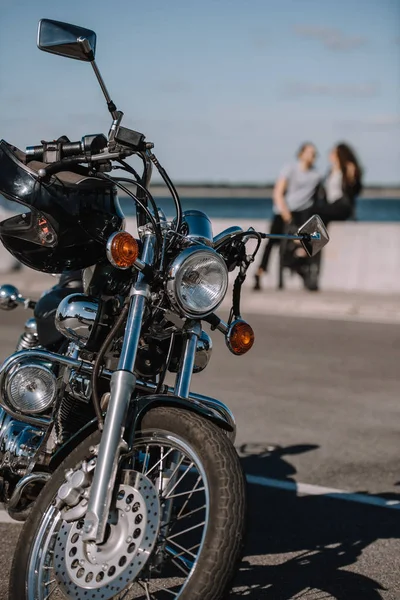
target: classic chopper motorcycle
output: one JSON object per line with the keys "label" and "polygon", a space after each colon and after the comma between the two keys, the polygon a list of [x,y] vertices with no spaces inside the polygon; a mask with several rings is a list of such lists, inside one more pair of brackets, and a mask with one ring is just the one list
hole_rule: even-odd
{"label": "classic chopper motorcycle", "polygon": [[[45,51],[92,63],[113,120],[109,135],[85,135],[80,142],[70,142],[66,137],[21,151],[4,141],[0,141],[0,192],[8,199],[22,204],[24,212],[0,223],[0,238],[7,249],[24,264],[41,272],[62,273],[61,282],[34,304],[9,285],[0,287],[0,306],[9,310],[23,303],[35,311],[18,343],[17,351],[3,362],[0,371],[0,472],[3,479],[2,499],[12,517],[25,521],[17,546],[10,579],[10,598],[17,600],[143,598],[148,599],[217,600],[227,594],[242,547],[246,504],[244,480],[234,445],[235,423],[232,413],[222,402],[190,391],[192,375],[207,367],[213,344],[202,323],[222,333],[232,354],[240,356],[252,348],[255,333],[240,315],[240,288],[264,234],[234,226],[214,237],[209,218],[197,210],[183,212],[177,191],[143,134],[121,126],[122,114],[112,102],[95,62],[95,32],[64,23],[44,19],[39,22],[38,47]],[[157,169],[175,201],[176,217],[168,222],[149,191],[152,166]],[[293,238],[301,242],[311,256],[329,240],[320,218],[312,216]],[[118,188],[136,204],[137,237],[127,233],[117,196]],[[229,271],[240,270],[233,286],[233,301],[228,323],[215,314],[227,292]],[[141,176],[125,159],[135,154],[144,166]],[[108,175],[114,169],[125,170],[132,178]],[[176,374],[175,386],[165,384],[167,372]],[[246,243],[255,241],[255,250],[247,255]]]}

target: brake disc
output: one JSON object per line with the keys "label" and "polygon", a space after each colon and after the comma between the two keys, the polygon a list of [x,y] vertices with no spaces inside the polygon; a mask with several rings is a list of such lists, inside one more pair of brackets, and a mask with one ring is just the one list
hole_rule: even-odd
{"label": "brake disc", "polygon": [[129,471],[129,485],[123,483],[119,488],[115,509],[109,516],[107,523],[105,541],[101,544],[82,542],[83,520],[72,523],[62,522],[54,548],[54,567],[57,580],[67,595],[78,600],[101,599],[109,600],[121,591],[138,576],[148,560],[156,543],[160,520],[160,507],[158,493],[153,483],[147,477],[137,472]]}

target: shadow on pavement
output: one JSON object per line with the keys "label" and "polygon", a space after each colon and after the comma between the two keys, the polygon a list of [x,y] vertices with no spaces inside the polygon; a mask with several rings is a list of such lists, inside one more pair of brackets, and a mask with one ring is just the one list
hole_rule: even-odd
{"label": "shadow on pavement", "polygon": [[[245,552],[247,560],[243,562],[234,586],[236,591],[228,597],[232,600],[242,598],[253,600],[288,600],[294,598],[319,598],[328,596],[340,600],[373,600],[382,598],[380,592],[387,589],[384,585],[366,575],[343,569],[358,562],[363,550],[378,539],[400,538],[400,521],[398,511],[363,505],[322,496],[299,496],[295,493],[254,485],[248,485],[249,514],[248,537]],[[318,446],[304,445],[260,448],[253,445],[245,445],[239,449],[242,465],[246,474],[256,475],[290,481],[297,470],[283,457],[314,450]],[[386,556],[386,563],[379,572],[386,576],[385,572],[388,568],[395,579],[394,566],[389,567],[390,558]],[[389,493],[387,497],[400,500],[400,495]],[[314,594],[319,589],[324,595]]]}

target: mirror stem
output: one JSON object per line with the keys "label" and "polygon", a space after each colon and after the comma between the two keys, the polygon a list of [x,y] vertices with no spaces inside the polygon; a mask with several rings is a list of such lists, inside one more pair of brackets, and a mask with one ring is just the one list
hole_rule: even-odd
{"label": "mirror stem", "polygon": [[116,107],[114,103],[111,99],[108,92],[103,79],[97,66],[94,60],[91,63],[91,64],[99,83],[106,100],[109,112],[110,112],[114,120],[118,118],[118,112]]}
{"label": "mirror stem", "polygon": [[100,72],[94,59],[94,54],[89,42],[87,38],[82,37],[77,40],[82,46],[85,52],[89,59],[93,69],[101,88],[106,100],[109,112],[110,112],[114,120],[118,119],[119,113],[113,101],[112,101]]}

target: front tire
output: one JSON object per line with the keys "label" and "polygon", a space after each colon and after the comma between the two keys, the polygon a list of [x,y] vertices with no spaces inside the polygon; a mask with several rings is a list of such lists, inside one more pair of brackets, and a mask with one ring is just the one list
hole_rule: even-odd
{"label": "front tire", "polygon": [[[182,462],[174,481],[187,476],[179,473],[191,473],[185,465],[195,465],[202,478],[207,506],[204,519],[204,525],[196,556],[192,546],[187,554],[175,553],[175,562],[185,566],[184,558],[189,572],[178,589],[176,575],[164,575],[153,584],[130,584],[111,598],[150,598],[156,600],[174,597],[180,600],[221,600],[229,590],[242,551],[246,508],[244,479],[236,451],[224,433],[212,423],[191,412],[172,408],[160,407],[150,410],[144,417],[134,445],[141,453],[140,471],[146,475],[145,464],[153,464],[152,468],[146,467],[148,473],[154,472],[156,460],[148,449],[154,441],[166,448],[175,448],[170,454],[182,452],[182,448],[188,448],[188,460]],[[64,474],[67,469],[73,468],[83,460],[91,458],[89,448],[99,442],[99,435],[96,431],[72,452],[56,471],[38,498],[30,516],[23,527],[15,553],[10,580],[10,600],[45,600],[51,588],[49,584],[32,584],[35,580],[31,573],[38,570],[37,555],[37,536],[43,529],[43,523],[54,508],[52,503],[60,486],[65,480]],[[185,493],[171,487],[167,497],[181,503],[201,494]],[[190,534],[190,529],[196,530],[200,525],[191,526],[180,533],[169,536],[183,544],[182,539]],[[54,598],[65,598],[56,588]],[[93,595],[86,596],[82,587],[82,599]],[[201,509],[195,507],[191,512],[196,513]],[[170,514],[177,514],[175,506]],[[150,581],[147,574],[142,581]],[[143,460],[144,447],[147,457]],[[164,542],[164,547],[168,549],[168,542]],[[194,558],[189,561],[190,553]],[[127,589],[131,590],[125,595]]]}

